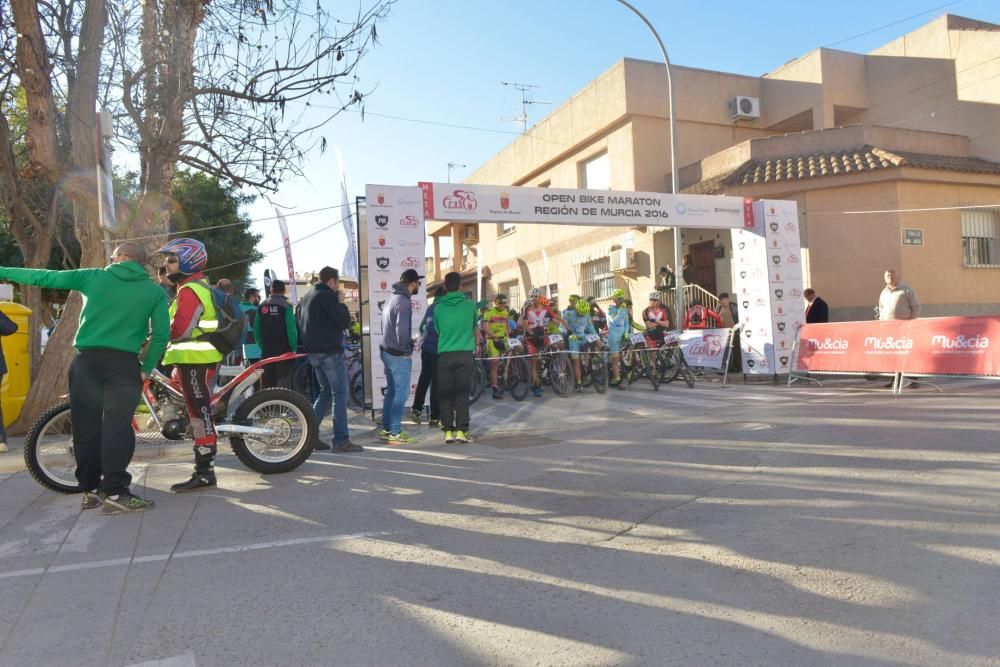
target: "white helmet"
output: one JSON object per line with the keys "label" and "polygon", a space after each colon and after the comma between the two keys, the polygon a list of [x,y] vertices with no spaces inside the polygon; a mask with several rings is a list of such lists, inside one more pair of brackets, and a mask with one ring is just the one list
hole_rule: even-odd
{"label": "white helmet", "polygon": [[530,294],[530,298],[534,298],[542,296],[542,292],[541,288],[536,287],[531,289]]}
{"label": "white helmet", "polygon": [[662,301],[662,296],[660,292],[656,291],[649,293],[649,299],[652,300]]}

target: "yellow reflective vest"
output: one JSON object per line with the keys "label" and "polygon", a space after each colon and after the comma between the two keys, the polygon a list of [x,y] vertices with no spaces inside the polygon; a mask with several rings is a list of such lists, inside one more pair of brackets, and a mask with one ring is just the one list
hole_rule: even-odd
{"label": "yellow reflective vest", "polygon": [[222,361],[224,355],[220,352],[207,340],[198,340],[203,336],[214,331],[218,328],[217,316],[211,291],[205,284],[199,281],[191,281],[180,286],[176,297],[169,307],[169,314],[172,322],[180,299],[180,290],[191,289],[202,304],[203,312],[198,324],[193,328],[188,338],[180,341],[172,341],[168,344],[162,364],[169,365],[215,364]]}

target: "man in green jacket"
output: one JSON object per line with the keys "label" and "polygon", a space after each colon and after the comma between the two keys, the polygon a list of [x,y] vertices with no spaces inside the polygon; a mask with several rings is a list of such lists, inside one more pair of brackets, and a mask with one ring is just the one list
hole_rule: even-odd
{"label": "man in green jacket", "polygon": [[[76,477],[83,492],[82,509],[95,508],[103,504],[105,513],[112,514],[141,511],[152,507],[153,503],[130,493],[131,476],[127,471],[135,446],[135,435],[131,423],[139,401],[143,377],[153,369],[162,356],[169,337],[169,324],[166,294],[145,272],[146,252],[138,243],[125,242],[115,248],[108,267],[62,271],[0,267],[0,279],[47,288],[76,290],[83,294],[83,306],[74,343],[77,353],[69,372],[69,383],[74,452],[77,464]],[[149,344],[145,358],[140,363],[139,354],[148,337]]]}
{"label": "man in green jacket", "polygon": [[438,348],[437,371],[434,381],[438,386],[438,402],[445,442],[469,442],[469,397],[471,380],[474,369],[474,352],[480,333],[476,325],[477,315],[476,305],[461,292],[461,275],[456,272],[449,272],[443,280],[448,294],[435,300],[433,319],[434,326],[438,333]]}

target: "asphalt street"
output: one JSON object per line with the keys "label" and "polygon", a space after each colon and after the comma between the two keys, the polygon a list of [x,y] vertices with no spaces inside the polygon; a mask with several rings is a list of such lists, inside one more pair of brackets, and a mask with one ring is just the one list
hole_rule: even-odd
{"label": "asphalt street", "polygon": [[79,498],[46,491],[21,469],[19,452],[0,456],[0,665],[156,665],[162,667],[284,665],[1000,665],[997,592],[1000,588],[1000,462],[996,382],[944,381],[941,393],[926,385],[897,397],[860,379],[788,388],[769,384],[636,387],[565,398],[482,400],[473,407],[475,444],[447,445],[427,426],[408,426],[421,441],[406,449],[381,446],[364,418],[356,417],[351,436],[368,450],[352,455],[318,453],[293,473],[264,477],[245,468],[229,453],[221,457],[217,491],[173,496],[167,488],[190,473],[189,452],[182,448],[137,459],[136,485],[158,504],[150,512],[122,517],[79,511]]}

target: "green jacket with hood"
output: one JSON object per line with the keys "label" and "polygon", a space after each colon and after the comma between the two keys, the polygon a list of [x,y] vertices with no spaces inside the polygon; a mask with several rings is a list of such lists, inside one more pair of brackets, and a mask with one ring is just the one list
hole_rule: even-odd
{"label": "green jacket with hood", "polygon": [[167,299],[163,289],[151,280],[145,269],[138,262],[127,261],[112,264],[102,269],[94,268],[62,271],[8,267],[0,267],[0,279],[46,288],[80,291],[84,300],[74,344],[77,349],[113,349],[138,354],[149,336],[150,343],[141,367],[143,372],[150,372],[161,359],[169,338],[169,323]]}
{"label": "green jacket with hood", "polygon": [[475,348],[475,337],[474,333],[477,317],[476,304],[468,299],[463,293],[455,291],[435,299],[434,306],[433,322],[438,334],[438,342],[437,351],[439,355],[450,352],[473,352]]}

